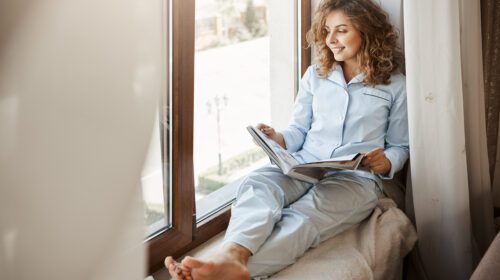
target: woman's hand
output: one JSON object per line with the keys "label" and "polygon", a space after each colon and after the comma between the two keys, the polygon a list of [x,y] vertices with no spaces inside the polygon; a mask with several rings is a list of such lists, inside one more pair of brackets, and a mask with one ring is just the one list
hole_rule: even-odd
{"label": "woman's hand", "polygon": [[258,129],[262,132],[269,138],[273,140],[279,144],[279,145],[285,149],[286,149],[286,147],[283,135],[280,133],[275,131],[274,128],[271,127],[265,124],[260,123],[255,127]]}
{"label": "woman's hand", "polygon": [[392,166],[390,161],[389,160],[386,156],[383,148],[377,148],[365,154],[365,157],[362,162],[362,165],[371,169],[374,173],[379,174],[386,174],[390,171]]}

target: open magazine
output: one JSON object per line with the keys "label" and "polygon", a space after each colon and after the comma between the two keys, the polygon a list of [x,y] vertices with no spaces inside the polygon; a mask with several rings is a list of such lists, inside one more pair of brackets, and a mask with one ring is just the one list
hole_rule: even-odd
{"label": "open magazine", "polygon": [[257,144],[263,149],[270,158],[272,162],[278,166],[283,172],[285,174],[294,178],[311,183],[316,183],[331,174],[331,173],[342,169],[347,170],[355,170],[359,167],[364,155],[360,153],[343,156],[319,161],[300,164],[292,155],[277,143],[268,137],[258,129],[252,126],[248,126],[247,129],[254,139]]}

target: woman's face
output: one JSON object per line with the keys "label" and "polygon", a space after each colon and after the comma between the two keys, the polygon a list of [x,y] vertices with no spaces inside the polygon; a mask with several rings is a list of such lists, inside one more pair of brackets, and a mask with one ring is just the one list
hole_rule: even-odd
{"label": "woman's face", "polygon": [[324,28],[324,32],[327,34],[325,40],[326,43],[333,53],[336,61],[340,61],[353,66],[357,66],[357,61],[356,57],[361,45],[361,37],[360,33],[353,25],[350,20],[342,11],[334,10],[327,15]]}

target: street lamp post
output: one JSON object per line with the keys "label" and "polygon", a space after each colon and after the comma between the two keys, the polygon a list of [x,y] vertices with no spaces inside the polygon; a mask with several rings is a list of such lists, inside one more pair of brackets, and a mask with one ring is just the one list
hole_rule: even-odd
{"label": "street lamp post", "polygon": [[[228,99],[226,95],[224,95],[221,99],[218,94],[213,98],[213,102],[215,106],[216,116],[217,129],[218,147],[218,175],[222,175],[222,166],[221,145],[221,125],[220,114],[221,110],[227,107]],[[212,102],[208,101],[207,100],[207,105],[208,113],[211,114],[212,104]]]}

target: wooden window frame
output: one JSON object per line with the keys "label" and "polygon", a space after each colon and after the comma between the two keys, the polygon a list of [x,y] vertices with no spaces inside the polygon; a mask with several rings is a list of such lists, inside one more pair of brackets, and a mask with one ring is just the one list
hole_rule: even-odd
{"label": "wooden window frame", "polygon": [[[166,256],[179,257],[208,240],[212,237],[226,229],[231,215],[229,206],[197,224],[195,213],[195,193],[193,171],[194,74],[195,38],[195,0],[172,0],[172,12],[168,13],[172,18],[172,45],[172,69],[167,70],[172,72],[171,86],[172,100],[172,118],[171,122],[172,144],[172,216],[171,227],[160,233],[146,242],[148,260],[147,265],[148,274],[152,274],[163,267],[163,262]],[[303,74],[311,62],[311,55],[305,39],[305,35],[311,24],[311,0],[301,0],[301,32],[300,36],[301,46],[301,73]],[[164,149],[164,157],[168,155],[168,150]],[[167,137],[166,133],[162,133],[163,137]]]}
{"label": "wooden window frame", "polygon": [[311,0],[302,0],[300,4],[301,6],[301,13],[300,17],[301,21],[300,40],[301,44],[300,43],[301,59],[300,63],[301,71],[301,76],[303,75],[311,63],[311,49],[307,47],[309,46],[306,39],[306,35],[307,31],[311,28],[311,18],[312,13],[311,8]]}

